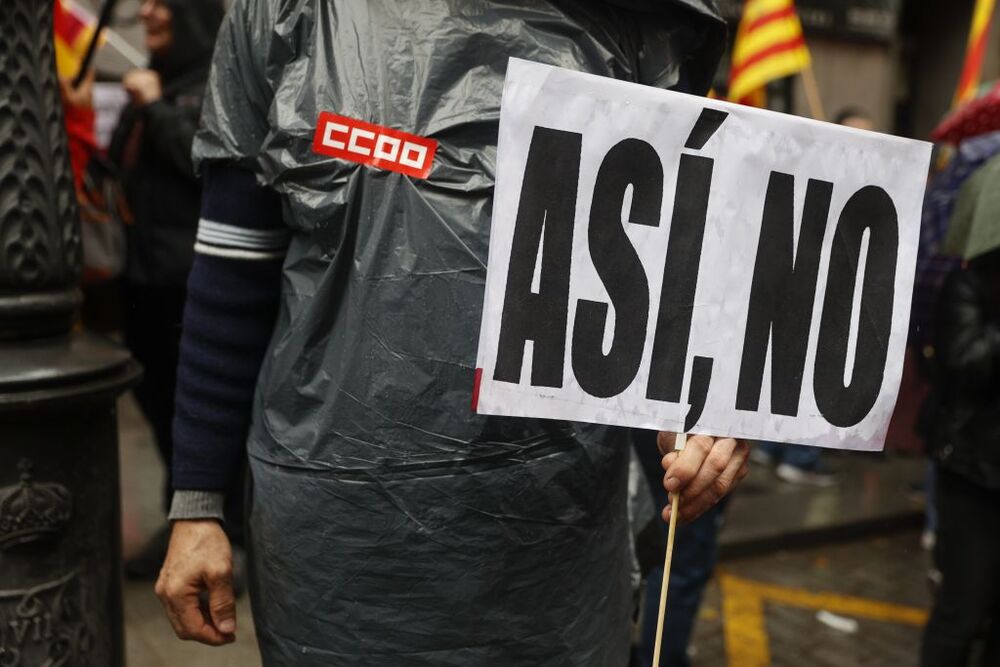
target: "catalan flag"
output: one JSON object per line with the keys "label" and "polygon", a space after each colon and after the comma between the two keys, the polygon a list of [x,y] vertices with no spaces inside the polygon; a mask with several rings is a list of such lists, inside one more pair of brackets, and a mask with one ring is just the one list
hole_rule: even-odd
{"label": "catalan flag", "polygon": [[803,35],[800,21],[796,12],[793,0],[746,0],[734,43],[729,81],[728,100],[758,106],[764,106],[764,89],[768,82],[800,72],[810,66],[810,57]]}
{"label": "catalan flag", "polygon": [[995,4],[995,0],[976,0],[968,41],[966,57],[961,74],[954,101],[954,106],[958,106],[971,100],[976,96],[985,49],[988,39]]}
{"label": "catalan flag", "polygon": [[70,78],[76,75],[84,56],[95,29],[95,20],[85,12],[71,0],[55,0],[54,11],[54,23],[56,64],[58,75],[62,78]]}

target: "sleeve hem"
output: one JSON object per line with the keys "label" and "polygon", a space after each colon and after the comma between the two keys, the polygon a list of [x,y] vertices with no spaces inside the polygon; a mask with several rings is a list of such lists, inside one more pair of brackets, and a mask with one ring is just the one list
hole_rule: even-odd
{"label": "sleeve hem", "polygon": [[178,490],[174,492],[168,517],[169,521],[199,519],[216,519],[222,522],[224,517],[223,509],[225,497],[223,492],[194,490]]}

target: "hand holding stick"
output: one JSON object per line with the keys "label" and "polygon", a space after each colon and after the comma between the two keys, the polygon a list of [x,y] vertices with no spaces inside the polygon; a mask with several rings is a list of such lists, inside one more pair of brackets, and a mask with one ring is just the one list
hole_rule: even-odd
{"label": "hand holding stick", "polygon": [[[709,436],[679,434],[661,432],[658,438],[659,451],[664,454],[662,465],[665,471],[664,489],[671,495],[671,505],[663,511],[663,519],[670,521],[661,590],[653,666],[659,667],[662,634],[670,571],[677,520],[686,523],[696,518],[730,492],[749,472],[749,445],[744,441],[731,438],[716,438]],[[685,501],[682,508],[679,501],[682,494]]]}

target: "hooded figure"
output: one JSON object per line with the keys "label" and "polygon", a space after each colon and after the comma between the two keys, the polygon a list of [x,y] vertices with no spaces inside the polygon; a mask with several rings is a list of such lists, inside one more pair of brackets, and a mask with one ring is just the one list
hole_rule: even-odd
{"label": "hooded figure", "polygon": [[[135,223],[128,231],[129,244],[125,280],[133,285],[184,288],[193,255],[193,244],[200,207],[200,184],[192,169],[191,148],[199,118],[216,36],[224,14],[222,0],[147,0],[143,7],[144,16],[162,7],[169,10],[168,25],[162,27],[147,20],[147,41],[152,41],[154,35],[162,41],[150,44],[152,53],[148,71],[130,72],[124,80],[133,100],[123,111],[109,147],[110,158],[119,166],[129,206]],[[159,80],[159,96],[142,97],[129,87],[129,80],[138,74]]]}
{"label": "hooded figure", "polygon": [[[508,58],[514,57],[664,87],[705,92],[723,45],[724,27],[709,0],[378,0],[236,0],[222,29],[194,154],[206,176],[206,199],[188,310],[178,387],[173,550],[187,519],[212,517],[208,500],[224,487],[239,451],[248,450],[253,480],[249,521],[254,622],[265,665],[533,665],[626,665],[632,598],[625,500],[629,449],[626,430],[567,422],[480,416],[469,410],[484,292],[501,98]],[[416,178],[319,155],[312,148],[318,116],[326,111],[436,140],[439,146],[427,179]],[[235,389],[215,389],[250,356],[247,331],[264,330],[260,357],[246,376],[257,389],[243,426],[234,418]],[[272,263],[276,321],[243,303],[268,291],[246,283]],[[186,566],[169,555],[158,589],[169,610],[178,608],[173,574]],[[231,617],[219,622],[212,602],[212,620],[220,632],[178,632],[211,643],[231,642]],[[233,196],[241,170],[279,201],[269,207],[249,188]]]}
{"label": "hooded figure", "polygon": [[[109,147],[109,157],[118,167],[132,221],[126,228],[127,252],[123,284],[123,325],[126,345],[144,368],[144,379],[134,393],[151,426],[163,460],[169,464],[172,454],[171,424],[174,411],[174,391],[186,281],[193,261],[193,247],[200,209],[201,186],[192,166],[191,149],[198,124],[216,36],[225,12],[221,0],[146,0],[139,9],[151,57],[149,69],[128,71],[122,82],[131,99],[122,113]],[[138,557],[127,562],[126,573],[137,578],[155,578],[162,563],[168,531],[165,526]]]}
{"label": "hooded figure", "polygon": [[1000,535],[995,528],[1000,522],[1000,248],[965,261],[947,277],[938,300],[932,392],[925,406],[929,429],[929,449],[936,466],[936,508],[940,519],[933,559],[942,576],[923,638],[920,664],[924,667],[968,665],[977,639],[985,637],[981,665],[1000,665]]}

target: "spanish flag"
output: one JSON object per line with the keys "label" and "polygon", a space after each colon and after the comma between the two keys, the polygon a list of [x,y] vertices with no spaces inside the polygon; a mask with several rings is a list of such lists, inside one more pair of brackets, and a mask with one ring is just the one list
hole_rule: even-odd
{"label": "spanish flag", "polygon": [[955,95],[954,106],[958,106],[975,98],[979,83],[981,67],[988,38],[995,4],[995,0],[976,0],[968,41],[967,52],[960,79]]}
{"label": "spanish flag", "polygon": [[793,0],[746,0],[733,47],[728,94],[728,100],[756,106],[765,106],[764,90],[768,82],[800,72],[810,65],[810,55],[805,43],[800,22],[795,9]]}
{"label": "spanish flag", "polygon": [[55,0],[54,11],[54,23],[56,64],[58,75],[62,78],[72,78],[77,74],[96,26],[93,17],[89,16],[70,0]]}

